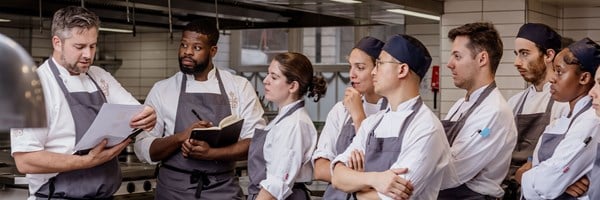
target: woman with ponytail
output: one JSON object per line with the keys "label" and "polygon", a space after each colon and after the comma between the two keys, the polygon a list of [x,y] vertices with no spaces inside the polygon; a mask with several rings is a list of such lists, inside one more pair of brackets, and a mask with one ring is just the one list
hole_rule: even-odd
{"label": "woman with ponytail", "polygon": [[308,191],[304,183],[312,181],[312,173],[311,156],[316,146],[317,138],[317,132],[304,106],[304,94],[316,102],[326,93],[326,83],[323,77],[315,76],[311,62],[302,54],[289,52],[277,55],[269,65],[268,74],[263,81],[265,98],[278,106],[279,113],[264,130],[256,129],[254,136],[251,143],[248,158],[248,170],[250,181],[248,191],[250,200],[259,199],[285,199],[302,200],[309,199]]}

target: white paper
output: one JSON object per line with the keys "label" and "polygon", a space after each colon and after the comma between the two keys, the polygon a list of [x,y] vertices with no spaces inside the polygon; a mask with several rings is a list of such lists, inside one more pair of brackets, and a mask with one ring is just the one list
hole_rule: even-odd
{"label": "white paper", "polygon": [[112,104],[104,103],[95,119],[85,134],[75,146],[74,149],[76,151],[90,149],[96,146],[104,139],[108,139],[107,147],[110,147],[120,143],[124,140],[131,134],[133,129],[129,125],[132,117],[140,113],[143,109],[143,105],[134,105]]}

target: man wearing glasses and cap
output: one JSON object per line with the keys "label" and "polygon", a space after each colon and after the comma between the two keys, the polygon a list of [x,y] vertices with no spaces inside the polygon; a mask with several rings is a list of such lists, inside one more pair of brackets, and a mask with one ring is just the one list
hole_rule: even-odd
{"label": "man wearing glasses and cap", "polygon": [[521,26],[514,42],[515,66],[525,81],[531,86],[510,98],[508,102],[513,111],[518,132],[517,143],[512,154],[511,166],[507,178],[505,199],[517,199],[519,195],[518,191],[519,185],[513,178],[515,171],[521,166],[527,162],[529,156],[531,156],[540,136],[550,121],[559,117],[567,111],[568,113],[568,104],[554,101],[551,98],[549,81],[553,73],[552,63],[556,55],[560,51],[561,45],[561,36],[551,28],[546,25],[537,23],[528,23]]}
{"label": "man wearing glasses and cap", "polygon": [[[363,192],[356,195],[368,195],[372,198],[389,199],[436,199],[444,176],[453,176],[448,173],[450,161],[449,146],[443,133],[443,128],[436,115],[423,103],[419,93],[419,86],[431,63],[431,56],[422,43],[413,37],[406,35],[395,35],[385,44],[374,69],[372,73],[375,92],[387,98],[389,106],[386,110],[370,116],[363,121],[355,138],[347,149],[333,160],[331,165],[333,172],[332,183],[339,190],[350,193],[357,192]],[[365,153],[364,172],[352,170],[349,166],[349,162],[354,151],[361,151]]]}

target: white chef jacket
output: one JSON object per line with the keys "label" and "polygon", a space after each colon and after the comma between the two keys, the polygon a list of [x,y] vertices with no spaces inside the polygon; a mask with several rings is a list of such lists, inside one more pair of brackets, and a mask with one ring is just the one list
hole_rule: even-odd
{"label": "white chef jacket", "polygon": [[[526,89],[511,97],[508,101],[508,103],[513,110],[513,114],[516,115],[519,108],[523,100],[523,94],[527,92],[527,97],[525,102],[523,105],[522,114],[526,114],[543,113],[546,111],[547,104],[551,98],[550,87],[551,83],[548,82],[543,85],[542,91],[538,92],[532,84]],[[551,111],[550,121],[557,119],[561,116],[568,113],[569,108],[569,104],[565,102],[561,102],[555,101],[552,106]]]}
{"label": "white chef jacket", "polygon": [[[467,119],[463,127],[457,136],[451,149],[452,158],[459,182],[455,187],[465,183],[468,188],[480,194],[498,197],[502,197],[504,192],[500,185],[508,172],[513,150],[516,144],[517,132],[512,111],[502,95],[496,87],[489,95],[471,114]],[[472,106],[487,86],[487,85],[473,91],[468,102],[463,98],[459,99],[452,107],[449,111],[446,120],[455,121]],[[489,135],[485,136],[480,134],[484,130],[489,130]],[[452,117],[455,112],[457,113]]]}
{"label": "white chef jacket", "polygon": [[[11,129],[11,143],[12,153],[19,152],[31,152],[44,150],[56,153],[67,154],[73,154],[75,142],[75,124],[67,101],[64,94],[56,80],[51,70],[47,59],[37,70],[44,94],[48,128],[42,128]],[[94,66],[90,66],[88,73],[96,82],[102,91],[106,98],[108,103],[139,105],[140,103],[128,92],[107,72],[101,68]],[[67,70],[52,58],[68,91],[73,92],[96,92],[97,88],[89,77],[84,74],[76,76],[71,76]],[[49,173],[45,174],[26,174],[29,185],[30,199],[36,199],[33,195],[48,179],[57,175],[57,173]]]}
{"label": "white chef jacket", "polygon": [[[334,159],[334,157],[343,152],[337,152],[336,148],[336,144],[340,134],[343,127],[349,119],[351,120],[350,114],[344,106],[341,101],[334,105],[328,115],[323,128],[320,134],[318,142],[317,147],[312,158],[312,163],[319,158],[324,158],[330,161]],[[369,103],[363,98],[363,106],[365,113],[367,117],[380,111],[381,105],[384,102],[382,97],[376,104]]]}
{"label": "white chef jacket", "polygon": [[260,182],[260,186],[267,191],[277,199],[284,199],[291,195],[294,183],[299,182],[311,182],[313,175],[313,168],[311,162],[311,156],[316,146],[317,140],[317,132],[311,119],[304,107],[300,108],[288,116],[278,123],[275,123],[286,113],[302,100],[298,100],[288,105],[284,106],[266,128],[269,132],[265,139],[265,143],[263,147],[263,153],[266,164],[266,179]]}
{"label": "white chef jacket", "polygon": [[[445,135],[442,125],[437,117],[427,106],[423,105],[417,112],[413,120],[408,126],[403,136],[401,152],[396,160],[389,169],[402,168],[408,168],[408,173],[399,176],[412,182],[414,188],[411,199],[437,199],[438,194],[444,177],[451,177],[456,175],[451,174],[451,158],[449,152],[449,145]],[[331,170],[338,161],[348,165],[353,149],[365,152],[369,133],[381,118],[380,124],[375,128],[374,133],[376,138],[398,137],[402,125],[408,116],[413,112],[412,107],[419,97],[416,97],[399,104],[396,111],[391,111],[388,106],[387,111],[382,111],[370,116],[362,122],[360,129],[350,145],[344,152],[336,157],[332,162]],[[383,194],[378,192],[380,199],[391,199]]]}
{"label": "white chef jacket", "polygon": [[[146,98],[145,104],[153,106],[157,114],[157,121],[155,127],[151,132],[139,134],[134,145],[136,154],[139,159],[145,162],[153,164],[158,163],[151,160],[149,152],[150,146],[154,139],[169,136],[174,134],[176,116],[181,87],[182,77],[187,75],[187,82],[186,93],[209,93],[220,94],[219,86],[215,74],[214,68],[208,73],[208,80],[200,82],[195,80],[194,76],[178,72],[170,78],[156,82]],[[219,72],[222,83],[230,101],[231,111],[231,115],[236,115],[244,119],[244,124],[240,136],[241,139],[252,138],[255,128],[263,128],[265,123],[262,117],[264,112],[260,103],[257,97],[254,89],[247,79],[232,74],[221,69]]]}
{"label": "white chef jacket", "polygon": [[[567,131],[568,126],[571,121],[573,116],[583,108],[588,102],[592,100],[590,96],[585,96],[577,102],[573,110],[571,118],[565,115],[558,119],[551,122],[546,128],[544,134],[548,133],[557,134],[566,134],[565,137],[556,148],[553,155],[545,161],[540,163],[538,157],[538,151],[541,145],[541,138],[536,147],[533,155],[532,168],[523,174],[522,179],[522,193],[525,198],[529,200],[538,199],[552,199],[556,198],[565,192],[568,187],[584,175],[589,174],[592,170],[595,159],[600,133],[600,120],[595,114],[595,110],[590,108],[575,119]],[[600,187],[597,183],[597,180],[590,180],[590,189]],[[583,142],[586,138],[591,136],[592,139],[587,146]],[[586,195],[579,199],[588,199]]]}

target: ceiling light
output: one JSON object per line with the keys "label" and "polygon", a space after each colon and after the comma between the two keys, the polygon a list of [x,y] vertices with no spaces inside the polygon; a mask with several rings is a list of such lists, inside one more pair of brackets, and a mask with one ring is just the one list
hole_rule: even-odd
{"label": "ceiling light", "polygon": [[125,29],[110,28],[100,27],[99,30],[102,31],[112,32],[123,33],[131,33],[134,31]]}
{"label": "ceiling light", "polygon": [[387,9],[388,12],[398,13],[401,14],[408,15],[416,17],[424,18],[432,20],[440,21],[440,16],[438,16],[417,12],[401,9]]}
{"label": "ceiling light", "polygon": [[0,22],[11,22],[11,20],[10,19],[6,19],[0,18]]}
{"label": "ceiling light", "polygon": [[332,1],[342,3],[351,4],[362,3],[361,1],[355,0],[330,0]]}

